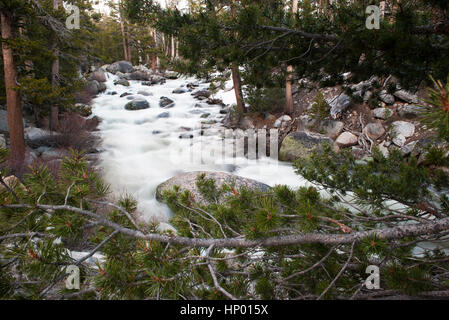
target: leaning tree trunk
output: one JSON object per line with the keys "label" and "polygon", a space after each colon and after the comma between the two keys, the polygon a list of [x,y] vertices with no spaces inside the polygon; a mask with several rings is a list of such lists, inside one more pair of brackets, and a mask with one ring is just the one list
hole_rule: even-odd
{"label": "leaning tree trunk", "polygon": [[4,11],[0,11],[1,25],[2,47],[6,96],[8,124],[10,136],[11,158],[12,161],[20,166],[24,162],[25,154],[25,146],[23,122],[21,103],[21,98],[19,93],[16,89],[16,84],[18,73],[15,63],[12,49],[7,45],[6,41],[13,38],[13,31],[12,27],[13,23],[11,15]]}
{"label": "leaning tree trunk", "polygon": [[[288,114],[293,114],[294,110],[293,99],[292,91],[293,73],[293,66],[289,65],[287,68],[286,86],[286,90],[285,94],[286,100],[285,112]],[[298,10],[298,0],[293,0],[292,7],[292,12],[294,16],[294,19],[296,19],[296,14]]]}
{"label": "leaning tree trunk", "polygon": [[[54,57],[51,67],[51,83],[53,87],[59,87],[59,66],[60,62],[59,59],[58,36],[57,34],[53,32],[52,37],[52,50]],[[51,106],[50,115],[50,123],[49,121],[50,130],[53,131],[57,130],[59,126],[59,108],[56,106]],[[58,10],[61,0],[53,0],[53,10]]]}
{"label": "leaning tree trunk", "polygon": [[240,111],[244,113],[246,112],[245,104],[244,102],[242,90],[241,79],[239,71],[238,66],[236,66],[231,68],[235,95],[236,96],[237,106]]}

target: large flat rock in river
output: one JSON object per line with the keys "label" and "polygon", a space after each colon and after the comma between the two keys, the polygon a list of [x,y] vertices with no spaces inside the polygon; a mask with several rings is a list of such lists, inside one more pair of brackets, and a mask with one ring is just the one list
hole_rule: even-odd
{"label": "large flat rock in river", "polygon": [[[218,190],[225,184],[232,186],[236,189],[243,187],[250,189],[261,190],[259,191],[266,192],[272,189],[271,187],[258,181],[234,175],[234,174],[222,172],[214,172],[198,171],[194,172],[189,172],[178,175],[164,182],[157,187],[156,194],[157,201],[163,201],[163,192],[173,190],[173,186],[179,186],[182,192],[186,190],[190,191],[194,198],[198,203],[207,205],[208,201],[203,197],[198,189],[196,183],[200,174],[205,174],[205,179],[214,179]],[[227,195],[223,195],[219,201],[222,201]]]}

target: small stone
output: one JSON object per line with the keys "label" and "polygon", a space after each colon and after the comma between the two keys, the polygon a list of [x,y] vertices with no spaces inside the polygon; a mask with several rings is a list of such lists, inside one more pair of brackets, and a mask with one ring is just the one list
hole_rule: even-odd
{"label": "small stone", "polygon": [[342,94],[330,104],[331,107],[330,114],[333,119],[335,119],[352,104],[350,97],[345,94]]}
{"label": "small stone", "polygon": [[419,102],[419,100],[417,96],[403,89],[402,89],[395,92],[394,95],[395,96],[400,99],[406,102],[411,103],[415,103],[415,104]]}
{"label": "small stone", "polygon": [[323,129],[325,135],[334,140],[342,133],[344,127],[344,123],[340,121],[329,120],[325,120],[322,125],[322,131]]}
{"label": "small stone", "polygon": [[144,99],[140,99],[138,98],[136,99],[135,99],[125,105],[125,109],[128,110],[133,111],[146,109],[150,108],[149,102]]}
{"label": "small stone", "polygon": [[395,137],[392,140],[393,144],[394,144],[399,147],[403,147],[405,145],[406,139],[403,135],[399,135]]}
{"label": "small stone", "polygon": [[122,79],[114,81],[114,85],[120,85],[124,86],[129,87],[130,85],[129,81],[128,81],[124,79]]}
{"label": "small stone", "polygon": [[338,146],[343,147],[348,147],[356,145],[358,143],[358,139],[356,135],[355,135],[350,132],[344,132],[337,138],[336,142]]}
{"label": "small stone", "polygon": [[393,136],[398,135],[400,135],[406,138],[413,136],[415,132],[415,125],[409,122],[403,121],[394,121],[392,125],[392,131]]}
{"label": "small stone", "polygon": [[276,120],[273,126],[275,128],[279,128],[286,122],[290,122],[292,120],[290,116],[286,115],[285,115],[283,116],[282,116]]}
{"label": "small stone", "polygon": [[175,102],[172,100],[166,97],[161,97],[159,104],[160,107],[166,109],[171,108],[175,106]]}
{"label": "small stone", "polygon": [[421,114],[425,109],[422,107],[415,105],[405,105],[398,108],[398,113],[401,117],[410,119],[415,118]]}
{"label": "small stone", "polygon": [[363,97],[363,101],[365,102],[369,101],[373,94],[371,91],[366,91]]}
{"label": "small stone", "polygon": [[377,108],[373,110],[373,113],[374,117],[380,119],[385,120],[391,117],[393,113],[393,111],[387,108]]}
{"label": "small stone", "polygon": [[141,90],[142,91],[138,91],[138,95],[139,94],[143,96],[152,96],[153,94],[149,92]]}
{"label": "small stone", "polygon": [[363,130],[363,133],[367,135],[370,139],[375,140],[379,139],[382,135],[384,135],[386,131],[385,130],[381,123],[368,123]]}
{"label": "small stone", "polygon": [[382,90],[379,94],[379,99],[389,105],[392,105],[395,101],[395,99],[393,95],[388,93],[386,90]]}
{"label": "small stone", "polygon": [[411,142],[401,148],[401,153],[404,155],[402,156],[407,156],[411,154],[412,153],[414,149],[417,144],[417,141],[412,141],[414,142]]}
{"label": "small stone", "polygon": [[189,91],[185,88],[179,87],[181,88],[178,88],[172,91],[174,92],[171,93],[178,94],[182,94],[187,92]]}
{"label": "small stone", "polygon": [[389,155],[389,151],[387,147],[385,146],[385,142],[382,143],[377,146],[379,150],[383,155],[386,159]]}
{"label": "small stone", "polygon": [[156,117],[159,119],[164,118],[168,118],[170,117],[170,113],[169,112],[165,112],[160,114]]}

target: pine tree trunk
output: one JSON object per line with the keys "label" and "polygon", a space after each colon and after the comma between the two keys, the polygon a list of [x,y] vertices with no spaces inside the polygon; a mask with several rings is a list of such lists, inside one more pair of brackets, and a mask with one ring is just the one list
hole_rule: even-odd
{"label": "pine tree trunk", "polygon": [[[238,108],[241,112],[246,113],[246,109],[243,96],[242,89],[242,84],[241,77],[239,71],[239,67],[234,65],[231,69],[233,82],[237,105]],[[232,1],[231,13],[233,18],[237,17],[236,16],[236,11],[235,0]],[[214,13],[215,15],[215,10]]]}
{"label": "pine tree trunk", "polygon": [[127,37],[128,51],[128,61],[131,62],[132,62],[131,46],[130,41],[130,36],[129,29],[130,31],[129,24],[127,23],[126,33]]}
{"label": "pine tree trunk", "polygon": [[157,58],[156,54],[153,54],[152,59],[152,67],[153,73],[156,73],[157,71]]}
{"label": "pine tree trunk", "polygon": [[[9,127],[11,151],[11,160],[20,165],[24,162],[25,154],[25,146],[21,98],[19,92],[15,90],[18,73],[15,63],[12,49],[4,42],[2,42],[2,47],[5,83],[7,107],[8,127]],[[12,18],[6,11],[1,11],[0,14],[2,39],[7,40],[13,38],[12,22]]]}
{"label": "pine tree trunk", "polygon": [[[294,110],[292,91],[293,68],[290,64],[288,67],[287,65],[286,89],[285,95],[286,99],[286,103],[285,112],[288,114],[293,114]],[[295,16],[298,10],[298,0],[292,0],[292,11]]]}
{"label": "pine tree trunk", "polygon": [[175,50],[175,42],[174,37],[172,34],[171,41],[171,55],[173,61],[176,57]]}
{"label": "pine tree trunk", "polygon": [[[153,73],[156,73],[157,71],[157,54],[154,52],[152,55],[152,67]],[[151,33],[154,41],[154,49],[156,49],[158,43],[156,31],[155,29],[151,29]]]}
{"label": "pine tree trunk", "polygon": [[127,46],[126,42],[125,29],[124,20],[121,7],[121,2],[120,4],[120,10],[119,8],[120,16],[120,25],[122,37],[122,43],[124,55],[124,60],[126,61],[130,60],[128,59]]}
{"label": "pine tree trunk", "polygon": [[245,114],[246,110],[245,105],[243,97],[241,81],[240,73],[239,72],[238,67],[232,67],[231,69],[232,73],[232,77],[234,86],[234,90],[236,98],[237,104],[238,109]]}
{"label": "pine tree trunk", "polygon": [[[59,57],[58,38],[57,34],[53,33],[52,36],[52,50],[54,57],[51,68],[51,83],[53,87],[57,87],[59,84]],[[59,108],[56,106],[51,106],[50,115],[50,123],[49,121],[50,130],[53,131],[57,130],[59,126]],[[58,10],[61,0],[53,0],[53,10]]]}

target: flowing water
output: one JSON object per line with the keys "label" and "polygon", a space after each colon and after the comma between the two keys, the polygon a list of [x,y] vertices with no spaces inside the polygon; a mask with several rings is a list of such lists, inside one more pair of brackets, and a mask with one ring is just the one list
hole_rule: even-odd
{"label": "flowing water", "polygon": [[[164,205],[158,202],[155,197],[156,187],[166,180],[182,172],[199,171],[215,171],[230,172],[242,177],[251,178],[269,185],[284,184],[294,188],[307,184],[305,180],[296,174],[290,164],[282,163],[266,157],[255,160],[249,160],[242,156],[236,157],[228,153],[228,156],[222,154],[223,128],[221,122],[225,116],[220,113],[221,106],[210,106],[197,100],[189,92],[174,95],[173,90],[196,80],[192,78],[172,79],[161,85],[144,86],[138,81],[130,81],[129,87],[113,84],[119,78],[108,73],[107,91],[96,98],[93,104],[93,114],[102,119],[99,129],[103,143],[99,166],[103,169],[104,178],[110,185],[115,195],[130,194],[138,200],[138,212],[140,217],[147,221],[167,222],[172,212]],[[152,105],[148,110],[128,111],[123,107],[129,102],[128,97],[119,97],[124,92],[130,93],[135,97],[146,99]],[[226,86],[230,89],[218,92],[214,97],[222,99],[225,104],[234,104],[235,100],[232,83],[228,82]],[[175,107],[168,109],[159,108],[159,102],[162,95],[175,101]],[[208,88],[209,83],[199,83],[197,90]],[[207,119],[201,118],[204,113],[211,113]],[[194,135],[194,139],[185,139],[185,135]],[[203,124],[216,119],[216,124]],[[144,90],[149,96],[136,93]],[[168,113],[168,117],[159,117],[164,113]],[[116,95],[107,94],[116,90]],[[199,134],[203,129],[203,136]],[[184,139],[179,138],[182,134]]]}

